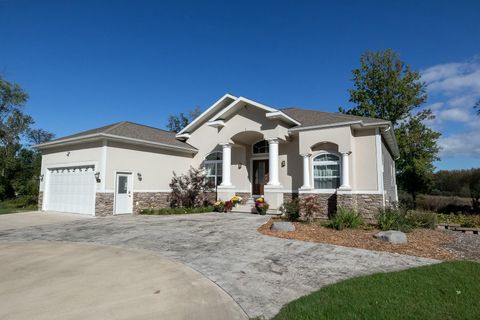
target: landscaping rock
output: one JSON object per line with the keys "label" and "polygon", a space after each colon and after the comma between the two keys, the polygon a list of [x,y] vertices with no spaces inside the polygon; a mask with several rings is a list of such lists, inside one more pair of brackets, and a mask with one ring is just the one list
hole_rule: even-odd
{"label": "landscaping rock", "polygon": [[394,244],[402,244],[407,243],[407,238],[406,234],[400,231],[393,230],[389,230],[387,231],[382,231],[374,235],[375,238]]}
{"label": "landscaping rock", "polygon": [[284,231],[288,232],[295,231],[295,227],[293,223],[289,222],[273,222],[270,228],[273,231]]}

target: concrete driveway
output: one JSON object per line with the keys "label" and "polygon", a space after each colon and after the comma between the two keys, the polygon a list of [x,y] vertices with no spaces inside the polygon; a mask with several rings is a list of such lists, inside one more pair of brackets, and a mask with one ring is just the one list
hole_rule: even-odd
{"label": "concrete driveway", "polygon": [[57,241],[84,242],[149,250],[182,263],[200,272],[221,287],[238,302],[250,317],[261,316],[270,317],[276,314],[283,304],[316,290],[323,286],[351,277],[379,272],[399,270],[411,267],[434,263],[434,260],[388,253],[269,237],[255,231],[268,217],[245,214],[224,214],[212,213],[177,216],[130,216],[84,219],[50,225],[40,225],[0,231],[0,241],[38,240]]}
{"label": "concrete driveway", "polygon": [[204,276],[180,263],[163,258],[154,253],[92,244],[32,241],[19,243],[0,243],[0,319],[30,320],[77,319],[193,319],[211,320],[238,319],[246,320],[247,316],[235,301],[227,294]]}

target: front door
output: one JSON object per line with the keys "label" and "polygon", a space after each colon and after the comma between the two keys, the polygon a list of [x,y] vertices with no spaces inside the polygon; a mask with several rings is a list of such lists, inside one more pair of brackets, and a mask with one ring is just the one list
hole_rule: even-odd
{"label": "front door", "polygon": [[116,178],[116,183],[115,206],[115,214],[131,214],[133,209],[132,186],[133,181],[131,173],[117,173]]}
{"label": "front door", "polygon": [[269,164],[269,160],[265,160],[261,159],[263,160],[253,160],[253,176],[252,191],[252,195],[264,195],[264,185],[268,183]]}

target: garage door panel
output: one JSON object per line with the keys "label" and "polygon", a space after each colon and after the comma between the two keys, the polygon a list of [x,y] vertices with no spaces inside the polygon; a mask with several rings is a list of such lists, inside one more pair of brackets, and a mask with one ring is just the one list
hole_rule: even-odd
{"label": "garage door panel", "polygon": [[94,201],[95,187],[96,183],[93,166],[82,166],[80,167],[71,167],[50,169],[49,176],[47,210],[88,214],[94,214]]}

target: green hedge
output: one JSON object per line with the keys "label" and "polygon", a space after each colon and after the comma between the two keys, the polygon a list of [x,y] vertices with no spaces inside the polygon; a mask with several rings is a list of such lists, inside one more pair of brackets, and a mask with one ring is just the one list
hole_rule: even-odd
{"label": "green hedge", "polygon": [[201,207],[185,208],[181,207],[173,208],[156,208],[142,209],[140,210],[140,214],[147,215],[170,215],[187,214],[200,213],[213,212],[214,209],[213,206],[209,206],[205,207]]}

